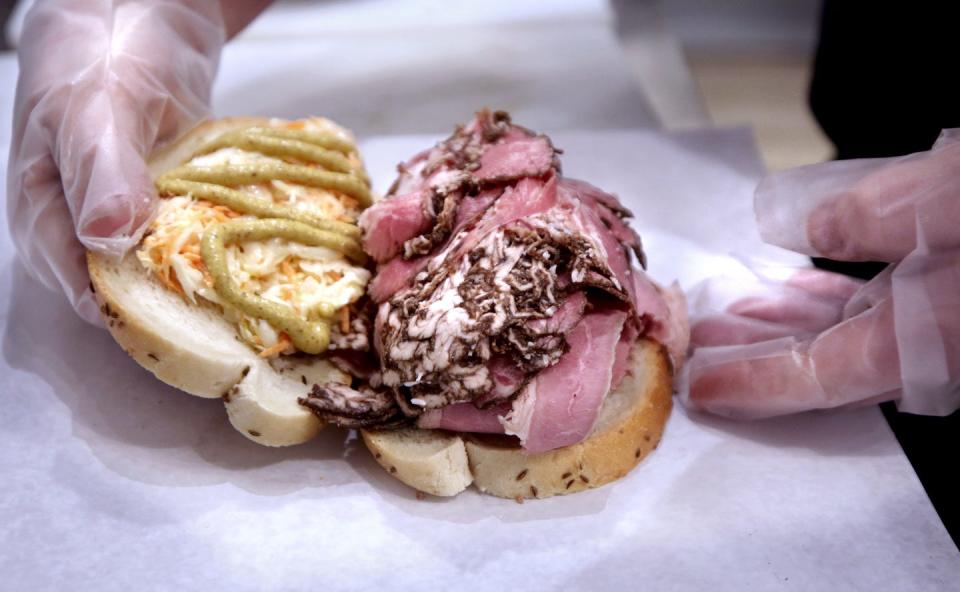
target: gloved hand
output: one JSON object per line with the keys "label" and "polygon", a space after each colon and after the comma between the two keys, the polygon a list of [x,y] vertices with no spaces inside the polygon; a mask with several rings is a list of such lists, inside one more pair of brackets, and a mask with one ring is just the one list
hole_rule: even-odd
{"label": "gloved hand", "polygon": [[[884,261],[892,264],[865,286],[846,277],[816,270],[802,271],[780,284],[762,276],[743,298],[744,287],[711,283],[692,296],[694,353],[687,367],[685,404],[730,417],[757,418],[809,410],[897,400],[901,412],[946,416],[960,405],[960,129],[943,133],[931,151],[898,158],[832,162],[772,174],[759,185],[754,206],[764,240],[805,254],[847,261]],[[720,299],[729,303],[721,314],[702,314]]]}
{"label": "gloved hand", "polygon": [[158,1],[152,0],[40,0],[26,16],[19,51],[19,75],[14,111],[13,138],[8,169],[8,216],[13,240],[27,269],[49,287],[63,290],[79,314],[90,322],[99,322],[86,271],[84,248],[120,257],[138,242],[154,210],[157,201],[144,159],[156,146],[179,135],[207,114],[211,87],[225,39],[252,19],[269,2],[254,0],[221,3],[201,0]]}

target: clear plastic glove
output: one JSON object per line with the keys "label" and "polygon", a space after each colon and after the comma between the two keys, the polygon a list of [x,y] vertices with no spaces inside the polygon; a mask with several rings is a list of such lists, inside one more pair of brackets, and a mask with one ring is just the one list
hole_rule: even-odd
{"label": "clear plastic glove", "polygon": [[8,170],[8,216],[13,240],[27,269],[49,287],[64,291],[81,317],[99,323],[84,260],[84,248],[120,257],[138,242],[155,208],[156,198],[144,159],[157,145],[176,137],[208,113],[210,91],[225,38],[251,20],[268,2],[247,0],[221,4],[202,0],[161,1],[157,0],[40,0],[25,18],[19,53],[19,76],[14,111],[13,139]]}
{"label": "clear plastic glove", "polygon": [[[784,282],[773,282],[761,272],[753,286],[710,283],[692,295],[694,354],[688,363],[684,402],[690,406],[730,417],[757,418],[810,410],[897,400],[900,411],[945,416],[960,407],[960,132],[945,131],[931,151],[900,158],[831,162],[773,174],[758,186],[754,205],[764,240],[809,255],[849,261],[885,261],[893,264],[866,285],[845,277],[812,269],[798,272]],[[710,307],[723,313],[703,314]]]}

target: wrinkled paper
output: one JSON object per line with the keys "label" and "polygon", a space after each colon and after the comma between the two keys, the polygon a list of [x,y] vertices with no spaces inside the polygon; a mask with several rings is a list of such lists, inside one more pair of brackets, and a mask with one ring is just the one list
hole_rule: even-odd
{"label": "wrinkled paper", "polygon": [[[422,499],[385,473],[351,434],[328,428],[309,444],[283,449],[261,448],[233,430],[219,401],[194,398],[161,384],[124,354],[108,335],[80,322],[61,296],[43,290],[16,264],[0,210],[0,590],[253,590],[538,590],[549,589],[704,590],[785,589],[948,590],[960,579],[960,559],[892,434],[876,408],[742,423],[690,414],[676,407],[659,449],[622,481],[573,496],[518,503],[467,491],[454,499]],[[666,134],[651,132],[561,132],[568,129],[607,130],[656,126],[656,119],[631,79],[602,0],[551,3],[486,2],[480,16],[473,2],[370,0],[361,2],[279,3],[224,52],[213,102],[215,114],[296,117],[321,113],[355,129],[371,173],[381,191],[391,182],[396,164],[437,138],[369,138],[373,134],[445,133],[481,106],[509,109],[519,123],[550,134],[563,150],[564,172],[618,193],[634,212],[655,278],[690,286],[711,274],[746,274],[745,257],[788,266],[807,261],[759,243],[749,200],[761,170],[747,131]],[[15,62],[11,55],[0,57],[0,148],[7,153]]]}
{"label": "wrinkled paper", "polygon": [[[743,423],[691,414],[676,406],[659,449],[623,480],[590,492],[520,504],[467,491],[454,499],[423,498],[385,473],[352,434],[328,427],[312,443],[285,449],[261,448],[231,429],[220,401],[194,398],[165,386],[127,357],[106,333],[81,323],[63,299],[31,281],[15,261],[8,238],[0,233],[0,475],[0,590],[107,589],[215,590],[636,589],[704,590],[783,589],[948,590],[960,579],[960,559],[893,436],[876,408]],[[760,170],[748,132],[743,130],[668,134],[653,132],[553,133],[567,176],[581,177],[618,194],[635,213],[654,277],[665,282],[677,277],[685,287],[717,271],[737,272],[736,252],[793,265],[803,261],[760,243],[752,223],[751,192]],[[379,188],[391,182],[394,164],[436,139],[419,137],[371,138],[361,146]]]}

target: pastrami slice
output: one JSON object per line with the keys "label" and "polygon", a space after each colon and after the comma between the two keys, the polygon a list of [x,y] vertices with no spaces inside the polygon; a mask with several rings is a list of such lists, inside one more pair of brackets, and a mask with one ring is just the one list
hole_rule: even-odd
{"label": "pastrami slice", "polygon": [[474,175],[482,182],[499,182],[510,181],[528,177],[543,177],[554,169],[555,151],[548,138],[542,135],[530,138],[522,138],[491,145],[486,149],[480,158],[480,166]]}
{"label": "pastrami slice", "polygon": [[515,401],[510,413],[502,421],[506,433],[517,436],[526,453],[539,453],[580,442],[590,433],[603,401],[611,386],[616,350],[627,316],[623,311],[613,309],[589,313],[568,336],[570,350],[560,358],[559,362],[538,374]]}
{"label": "pastrami slice", "polygon": [[[503,433],[516,436],[527,453],[539,453],[579,443],[590,434],[607,393],[626,376],[630,351],[640,336],[653,337],[668,348],[677,368],[686,348],[686,315],[681,291],[660,288],[630,262],[632,252],[642,267],[645,263],[639,235],[626,224],[631,214],[615,197],[586,182],[562,177],[556,151],[548,138],[512,124],[503,112],[483,111],[446,140],[399,166],[400,176],[386,199],[368,209],[362,221],[365,245],[379,265],[368,291],[379,307],[372,341],[380,356],[380,370],[369,382],[384,398],[375,400],[386,410],[392,400],[409,425],[462,432]],[[315,409],[335,416],[334,403],[374,400],[369,392],[360,395],[331,392],[313,404]]]}
{"label": "pastrami slice", "polygon": [[389,261],[400,253],[405,242],[428,229],[431,221],[425,211],[424,194],[419,191],[379,201],[372,207],[364,211],[359,220],[359,225],[363,232],[363,248],[377,262]]}
{"label": "pastrami slice", "polygon": [[471,403],[459,403],[436,409],[429,410],[418,418],[417,426],[424,429],[441,429],[469,433],[503,433],[503,427],[500,422],[500,418],[510,412],[511,402],[507,402],[484,409],[480,409]]}

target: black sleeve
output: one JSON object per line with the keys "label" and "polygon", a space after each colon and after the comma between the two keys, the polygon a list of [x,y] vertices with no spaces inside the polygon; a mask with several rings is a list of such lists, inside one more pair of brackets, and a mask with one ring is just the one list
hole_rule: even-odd
{"label": "black sleeve", "polygon": [[960,49],[956,3],[915,0],[908,2],[867,2],[851,0],[825,0],[821,16],[821,27],[810,90],[810,106],[817,120],[836,148],[836,157],[841,159],[900,155],[929,149],[942,128],[960,127],[960,82],[958,76]]}
{"label": "black sleeve", "polygon": [[[810,104],[815,117],[836,148],[837,159],[895,156],[929,149],[942,128],[960,127],[960,36],[958,32],[957,3],[921,1],[901,2],[866,2],[850,0],[825,0],[810,92]],[[953,479],[957,463],[954,456],[960,448],[960,411],[945,418],[899,414],[891,402],[880,407],[955,543],[960,547],[960,479]],[[886,265],[879,263],[847,263],[815,259],[816,266],[864,278],[872,277]]]}

